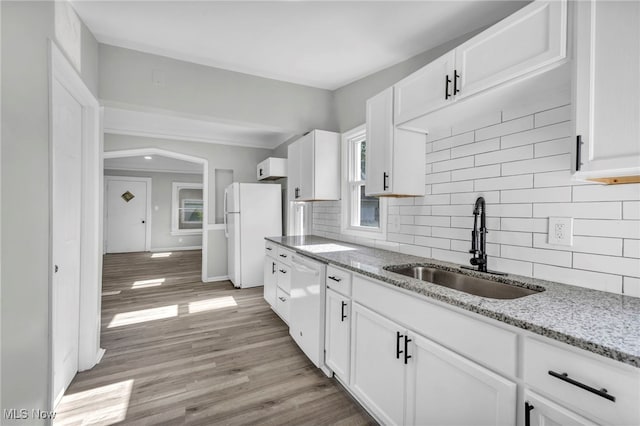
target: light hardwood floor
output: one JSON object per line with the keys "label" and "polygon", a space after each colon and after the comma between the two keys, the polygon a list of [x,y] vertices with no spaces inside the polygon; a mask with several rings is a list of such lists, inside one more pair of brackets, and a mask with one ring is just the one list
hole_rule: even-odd
{"label": "light hardwood floor", "polygon": [[309,361],[289,336],[287,327],[271,310],[262,297],[263,288],[237,290],[229,281],[203,284],[200,280],[200,251],[172,252],[169,257],[152,257],[152,253],[111,254],[104,257],[101,346],[107,350],[102,362],[91,370],[77,374],[57,408],[56,425],[105,424],[227,424],[335,424],[354,425],[375,423],[334,380],[326,377]]}

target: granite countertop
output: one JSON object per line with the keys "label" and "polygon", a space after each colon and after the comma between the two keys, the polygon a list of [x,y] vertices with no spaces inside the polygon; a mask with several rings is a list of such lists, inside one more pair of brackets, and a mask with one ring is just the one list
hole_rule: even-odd
{"label": "granite countertop", "polygon": [[[497,320],[636,367],[640,369],[640,298],[626,296],[516,275],[495,276],[468,270],[461,270],[459,265],[447,262],[358,245],[316,236],[291,236],[287,237],[270,237],[266,239],[322,262],[345,268],[393,285]],[[545,288],[542,292],[517,299],[507,300],[490,299],[465,293],[445,287],[404,276],[382,269],[388,265],[430,264],[445,269],[530,288]]]}

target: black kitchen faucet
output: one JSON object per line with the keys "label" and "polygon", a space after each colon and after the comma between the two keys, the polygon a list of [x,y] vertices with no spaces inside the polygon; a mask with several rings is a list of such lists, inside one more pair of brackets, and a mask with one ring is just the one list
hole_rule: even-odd
{"label": "black kitchen faucet", "polygon": [[[472,232],[471,248],[470,253],[474,255],[470,260],[471,265],[478,267],[478,271],[487,272],[486,233],[487,235],[486,220],[486,208],[485,199],[482,197],[478,197],[476,201],[473,213],[474,215],[474,226]],[[478,217],[480,214],[480,227],[478,230]]]}

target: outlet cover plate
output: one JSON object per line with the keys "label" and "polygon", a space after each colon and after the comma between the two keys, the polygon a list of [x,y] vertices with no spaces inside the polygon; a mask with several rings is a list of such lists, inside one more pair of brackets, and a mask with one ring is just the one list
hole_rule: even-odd
{"label": "outlet cover plate", "polygon": [[555,245],[572,246],[573,242],[573,217],[549,217],[548,243]]}

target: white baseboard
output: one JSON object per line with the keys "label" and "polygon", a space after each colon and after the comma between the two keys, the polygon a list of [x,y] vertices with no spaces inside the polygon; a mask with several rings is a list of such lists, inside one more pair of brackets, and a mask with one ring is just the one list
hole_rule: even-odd
{"label": "white baseboard", "polygon": [[229,280],[229,276],[227,275],[223,275],[225,276],[220,276],[208,277],[206,281],[207,282],[215,282]]}
{"label": "white baseboard", "polygon": [[157,252],[178,251],[198,250],[202,250],[202,246],[186,246],[182,247],[175,247],[157,248],[153,248],[149,251],[151,252]]}
{"label": "white baseboard", "polygon": [[101,361],[106,351],[105,349],[101,348],[100,348],[97,355],[96,360],[96,364],[99,364]]}

